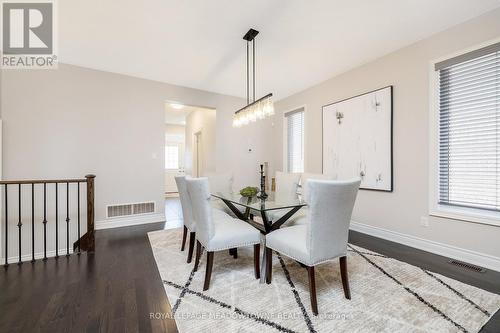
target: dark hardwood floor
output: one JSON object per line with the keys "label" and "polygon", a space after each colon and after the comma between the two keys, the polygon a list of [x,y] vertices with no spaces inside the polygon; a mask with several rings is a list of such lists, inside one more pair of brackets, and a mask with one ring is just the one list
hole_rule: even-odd
{"label": "dark hardwood floor", "polygon": [[22,265],[12,264],[6,269],[0,268],[0,332],[10,333],[19,332],[120,332],[177,332],[174,320],[166,318],[150,319],[150,313],[170,314],[170,307],[152,253],[146,233],[164,228],[164,223],[96,231],[96,251],[94,255],[83,253],[79,256],[75,254],[68,257],[50,258],[46,261],[28,262]]}
{"label": "dark hardwood floor", "polygon": [[[354,244],[408,263],[425,269],[457,280],[500,295],[500,272],[489,270],[483,273],[476,272],[467,270],[448,263],[450,258],[441,256],[393,242],[352,231],[350,231],[349,238],[349,242]],[[500,333],[500,311],[498,311],[483,328],[480,333]]]}
{"label": "dark hardwood floor", "polygon": [[[26,263],[20,266],[13,264],[6,269],[0,268],[0,332],[170,332],[177,332],[174,320],[166,318],[150,318],[150,313],[163,314],[170,314],[170,306],[166,297],[147,237],[147,232],[171,227],[179,224],[175,198],[167,206],[167,216],[168,224],[160,223],[98,231],[96,235],[96,251],[94,255],[83,254],[68,257],[50,258],[46,262]],[[493,292],[500,294],[500,273],[492,271],[481,273],[470,272],[447,263],[447,258],[355,232],[350,232],[351,243]],[[482,333],[500,333],[500,312],[483,328]]]}

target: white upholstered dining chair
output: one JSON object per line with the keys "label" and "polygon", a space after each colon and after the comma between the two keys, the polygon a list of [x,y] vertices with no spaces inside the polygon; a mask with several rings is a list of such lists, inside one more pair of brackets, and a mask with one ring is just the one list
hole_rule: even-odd
{"label": "white upholstered dining chair", "polygon": [[279,193],[282,195],[296,195],[300,179],[300,173],[288,173],[280,171],[276,171],[275,176],[275,192]]}
{"label": "white upholstered dining chair", "polygon": [[[276,171],[275,176],[275,197],[279,199],[280,198],[285,198],[296,197],[298,189],[300,178],[301,173],[289,173],[280,171]],[[288,212],[288,210],[277,209],[279,210],[273,210],[268,212],[268,219],[272,221],[278,220],[280,218]],[[290,218],[293,219],[300,213],[300,210]]]}
{"label": "white upholstered dining chair", "polygon": [[208,180],[211,191],[216,192],[228,193],[232,193],[233,191],[234,177],[232,173],[207,173],[206,176]]}
{"label": "white upholstered dining chair", "polygon": [[272,271],[272,250],[289,257],[306,266],[308,271],[311,305],[314,315],[318,314],[316,295],[314,266],[336,258],[340,258],[340,269],[345,298],[350,299],[347,268],[347,248],[348,234],[351,216],[360,183],[359,179],[346,181],[309,180],[306,185],[308,194],[308,203],[309,207],[306,224],[287,227],[272,232],[266,236],[266,254],[267,274],[266,279],[267,283],[271,283]]}
{"label": "white upholstered dining chair", "polygon": [[255,278],[260,278],[259,260],[260,244],[260,233],[257,229],[242,221],[225,214],[216,213],[210,203],[210,194],[208,178],[191,178],[186,180],[187,187],[193,209],[193,214],[196,221],[197,229],[196,233],[197,245],[195,264],[195,271],[197,270],[203,246],[207,252],[207,259],[204,286],[203,290],[207,290],[209,287],[213,263],[214,252],[235,248],[249,246],[254,246],[254,262]]}
{"label": "white upholstered dining chair", "polygon": [[[230,173],[208,173],[206,176],[208,179],[210,190],[214,193],[221,192],[219,193],[230,194],[234,193],[234,176]],[[222,200],[214,197],[212,197],[211,200],[212,207],[219,209],[225,212],[234,217],[234,214]],[[240,211],[245,212],[245,208],[237,207]]]}
{"label": "white upholstered dining chair", "polygon": [[300,183],[300,188],[301,188],[300,192],[305,201],[308,202],[308,189],[307,184],[309,180],[333,180],[332,176],[319,173],[305,173],[305,172],[301,174]]}
{"label": "white upholstered dining chair", "polygon": [[[308,187],[307,185],[310,180],[333,180],[331,176],[322,174],[314,173],[302,173],[300,179],[300,189],[299,191],[301,195],[303,200],[307,203],[309,202],[308,197]],[[286,222],[285,226],[290,226],[304,224],[308,221],[307,215],[309,210],[308,206],[303,207]]]}
{"label": "white upholstered dining chair", "polygon": [[[193,254],[196,235],[196,221],[193,214],[193,209],[190,196],[187,189],[187,185],[186,180],[190,177],[182,176],[176,176],[175,180],[178,190],[181,204],[183,219],[183,234],[181,247],[181,251],[184,251],[185,247],[186,239],[189,231],[189,245],[188,250],[187,263],[191,263]],[[214,214],[217,216],[222,216],[226,215],[223,211],[217,208],[214,208]]]}
{"label": "white upholstered dining chair", "polygon": [[[288,182],[293,181],[300,184],[298,189],[296,185],[294,189],[284,192],[294,196],[299,192],[302,196],[303,200],[307,203],[308,202],[307,198],[308,194],[307,187],[307,182],[310,180],[332,180],[332,176],[316,173],[286,174],[290,176],[283,176],[284,173],[280,173],[281,175],[281,182],[283,182],[288,178]],[[306,216],[308,212],[308,207],[306,206],[301,208],[298,212],[291,216],[284,226],[290,226],[308,223]],[[270,210],[268,218],[273,221],[278,219],[288,212],[287,211],[279,210],[271,211]],[[277,183],[277,188],[276,195],[278,196],[284,193],[277,190],[280,188],[278,180]],[[281,185],[281,187],[288,187],[291,185]],[[297,175],[300,175],[299,179],[297,179]],[[277,174],[278,177],[278,171]]]}
{"label": "white upholstered dining chair", "polygon": [[181,251],[184,251],[188,231],[190,235],[189,242],[190,240],[187,261],[187,263],[191,263],[194,246],[196,228],[196,224],[193,217],[191,201],[187,189],[186,176],[176,176],[175,180],[178,190],[182,209],[183,221],[183,235],[182,240]]}

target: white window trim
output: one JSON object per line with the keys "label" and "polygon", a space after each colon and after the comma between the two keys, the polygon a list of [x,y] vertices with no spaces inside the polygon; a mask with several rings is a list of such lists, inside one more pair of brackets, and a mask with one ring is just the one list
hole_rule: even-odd
{"label": "white window trim", "polygon": [[439,95],[438,91],[439,81],[438,74],[434,67],[436,63],[485,47],[492,44],[500,42],[500,38],[497,38],[431,61],[429,69],[429,108],[430,112],[429,117],[429,133],[430,137],[429,144],[429,215],[437,217],[448,218],[462,221],[489,225],[500,226],[500,213],[478,209],[458,207],[443,205],[438,204],[439,176],[438,170],[439,166],[439,129],[438,125],[439,121],[439,106],[438,99]]}
{"label": "white window trim", "polygon": [[282,168],[283,172],[289,172],[287,162],[288,147],[287,143],[288,127],[286,121],[286,114],[293,111],[303,108],[304,110],[304,148],[303,146],[304,152],[304,173],[307,169],[307,151],[306,146],[307,142],[306,129],[306,122],[307,124],[306,115],[307,115],[306,110],[307,110],[306,105],[301,105],[294,107],[287,110],[282,113],[283,135],[283,147]]}

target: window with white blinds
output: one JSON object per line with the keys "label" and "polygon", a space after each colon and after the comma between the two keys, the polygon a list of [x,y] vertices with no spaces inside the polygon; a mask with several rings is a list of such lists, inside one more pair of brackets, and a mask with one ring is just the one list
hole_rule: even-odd
{"label": "window with white blinds", "polygon": [[168,169],[179,169],[179,146],[177,145],[167,145],[165,148],[165,168]]}
{"label": "window with white blinds", "polygon": [[500,43],[454,58],[435,64],[439,79],[439,204],[473,208],[494,211],[500,211]]}
{"label": "window with white blinds", "polygon": [[285,114],[287,133],[286,132],[287,142],[287,172],[304,172],[304,108],[301,108],[294,111],[289,112]]}

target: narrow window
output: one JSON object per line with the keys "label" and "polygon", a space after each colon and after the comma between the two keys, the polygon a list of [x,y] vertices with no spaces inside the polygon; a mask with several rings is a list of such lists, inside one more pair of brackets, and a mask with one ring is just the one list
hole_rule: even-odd
{"label": "narrow window", "polygon": [[290,172],[299,173],[304,171],[304,108],[302,108],[289,112],[285,114],[286,125],[287,133],[286,138],[287,142],[286,144],[287,152],[286,156],[287,160],[287,171]]}

